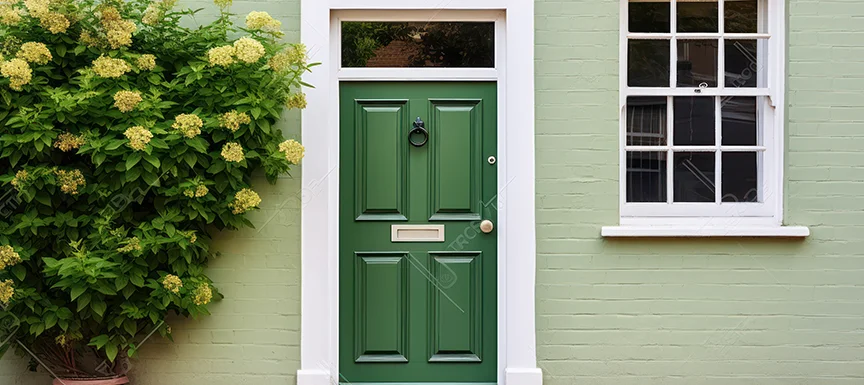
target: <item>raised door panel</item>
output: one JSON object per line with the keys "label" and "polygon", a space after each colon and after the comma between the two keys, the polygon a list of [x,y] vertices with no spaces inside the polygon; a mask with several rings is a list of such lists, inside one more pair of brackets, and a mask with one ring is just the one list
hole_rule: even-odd
{"label": "raised door panel", "polygon": [[408,186],[407,185],[407,144],[405,138],[407,134],[407,100],[356,100],[355,131],[355,157],[356,181],[355,186],[356,220],[369,220],[398,221],[406,220]]}
{"label": "raised door panel", "polygon": [[429,362],[482,362],[483,328],[483,302],[482,261],[480,252],[430,252],[431,278],[429,285]]}
{"label": "raised door panel", "polygon": [[354,303],[355,313],[355,362],[407,362],[408,332],[408,263],[404,252],[357,252],[356,256],[355,275],[355,299]]}
{"label": "raised door panel", "polygon": [[483,157],[481,153],[482,135],[482,104],[480,100],[430,100],[430,187],[431,220],[480,220],[480,205],[482,182],[480,175]]}

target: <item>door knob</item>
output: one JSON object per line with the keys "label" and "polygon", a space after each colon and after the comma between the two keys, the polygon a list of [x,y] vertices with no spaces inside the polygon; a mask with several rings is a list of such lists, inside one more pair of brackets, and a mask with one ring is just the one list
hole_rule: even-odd
{"label": "door knob", "polygon": [[480,230],[484,233],[488,234],[489,233],[494,229],[494,225],[492,221],[490,220],[483,220],[480,224]]}

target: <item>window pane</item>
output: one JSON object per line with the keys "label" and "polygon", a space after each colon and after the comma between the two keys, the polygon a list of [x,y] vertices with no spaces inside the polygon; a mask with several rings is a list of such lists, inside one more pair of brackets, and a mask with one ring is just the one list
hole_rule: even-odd
{"label": "window pane", "polygon": [[670,42],[667,40],[630,40],[628,43],[628,85],[632,87],[669,87],[670,81]]}
{"label": "window pane", "polygon": [[758,33],[758,15],[757,0],[726,0],[724,4],[724,26],[725,32],[734,33]]}
{"label": "window pane", "polygon": [[342,22],[342,67],[480,67],[489,68],[494,67],[494,22]]}
{"label": "window pane", "polygon": [[667,189],[666,184],[666,172],[667,168],[666,164],[667,152],[627,152],[627,202],[666,202]]}
{"label": "window pane", "polygon": [[674,117],[674,145],[714,145],[715,141],[715,106],[713,97],[673,97]]}
{"label": "window pane", "polygon": [[758,63],[757,40],[725,40],[725,76],[726,87],[757,87],[758,73],[762,71],[762,67]]}
{"label": "window pane", "polygon": [[677,32],[718,32],[718,22],[719,10],[717,1],[703,0],[682,0],[677,2]]}
{"label": "window pane", "polygon": [[677,85],[681,87],[698,87],[702,83],[706,83],[708,87],[717,87],[718,51],[718,40],[679,40],[677,49],[678,53],[677,74]]}
{"label": "window pane", "polygon": [[715,156],[714,152],[683,152],[674,154],[674,166],[673,185],[674,195],[673,197],[675,202],[715,202],[715,187],[714,182]]}
{"label": "window pane", "polygon": [[629,17],[629,32],[670,32],[670,2],[662,2],[630,0],[628,13]]}
{"label": "window pane", "polygon": [[759,154],[753,153],[725,152],[721,154],[722,158],[722,202],[758,202],[758,181],[757,158]]}
{"label": "window pane", "polygon": [[626,119],[627,131],[627,145],[649,146],[656,145],[665,145],[667,134],[667,97],[627,97],[627,115]]}
{"label": "window pane", "polygon": [[732,145],[753,146],[757,145],[757,97],[726,97],[721,100],[722,136],[722,145]]}

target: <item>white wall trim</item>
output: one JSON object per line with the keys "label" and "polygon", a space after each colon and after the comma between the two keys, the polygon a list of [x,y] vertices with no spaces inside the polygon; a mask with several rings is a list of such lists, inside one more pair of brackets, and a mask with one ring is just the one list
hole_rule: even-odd
{"label": "white wall trim", "polygon": [[[498,219],[498,385],[542,385],[542,375],[536,364],[535,303],[536,242],[535,229],[534,110],[534,21],[533,2],[522,0],[452,0],[438,3],[416,0],[301,0],[301,40],[309,48],[312,61],[325,63],[303,79],[316,87],[307,91],[309,106],[302,114],[302,136],[307,152],[302,168],[303,189],[301,263],[301,368],[297,374],[298,385],[332,385],[349,379],[340,379],[338,371],[338,274],[339,148],[338,85],[340,80],[496,80],[498,85]],[[332,22],[341,17],[386,20],[417,18],[424,20],[473,20],[492,17],[496,20],[496,41],[504,43],[496,46],[496,68],[492,70],[432,71],[401,70],[390,73],[339,68],[338,23]]]}

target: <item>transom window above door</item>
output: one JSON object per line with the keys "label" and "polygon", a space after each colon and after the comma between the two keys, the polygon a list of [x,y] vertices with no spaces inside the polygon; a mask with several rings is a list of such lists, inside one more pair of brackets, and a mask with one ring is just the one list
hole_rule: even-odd
{"label": "transom window above door", "polygon": [[495,22],[487,21],[467,22],[463,21],[445,22],[348,21],[342,21],[341,26],[341,63],[343,68],[364,67],[430,67],[453,68],[495,68]]}
{"label": "transom window above door", "polygon": [[768,218],[770,223],[779,224],[781,219],[783,55],[782,8],[777,5],[783,0],[622,0],[621,67],[621,209],[622,225],[629,218],[658,218],[651,223],[666,224],[669,217],[692,218],[737,217]]}

